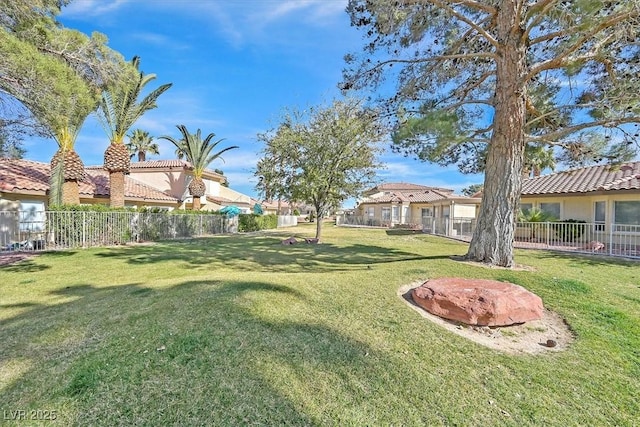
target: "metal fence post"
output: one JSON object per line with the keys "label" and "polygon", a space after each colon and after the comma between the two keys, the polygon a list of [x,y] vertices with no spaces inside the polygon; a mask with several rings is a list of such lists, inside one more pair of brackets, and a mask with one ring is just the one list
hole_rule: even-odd
{"label": "metal fence post", "polygon": [[609,255],[612,255],[613,253],[613,231],[615,227],[615,224],[613,223],[610,224],[609,235]]}

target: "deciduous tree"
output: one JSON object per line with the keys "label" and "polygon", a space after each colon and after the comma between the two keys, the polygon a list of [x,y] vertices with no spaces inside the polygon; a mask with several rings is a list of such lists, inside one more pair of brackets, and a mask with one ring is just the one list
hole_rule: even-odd
{"label": "deciduous tree", "polygon": [[357,196],[374,181],[376,168],[380,166],[376,157],[381,151],[379,144],[384,134],[378,122],[376,112],[363,108],[359,100],[334,101],[331,106],[313,108],[307,113],[296,111],[284,115],[282,122],[276,130],[270,134],[258,136],[266,144],[254,174],[259,178],[258,190],[266,199],[285,198],[295,202],[303,202],[314,206],[317,215],[316,238],[321,238],[323,216],[332,208],[336,208],[346,199]]}
{"label": "deciduous tree", "polygon": [[[484,197],[474,234],[467,255],[468,259],[504,266],[512,266],[515,221],[519,203],[525,147],[528,143],[545,144],[563,148],[572,159],[621,161],[629,158],[637,147],[637,125],[640,121],[640,80],[638,73],[640,46],[636,40],[639,32],[640,0],[614,1],[604,0],[350,0],[348,7],[352,25],[363,28],[369,39],[361,54],[348,55],[342,86],[343,90],[376,89],[380,95],[378,100],[392,120],[395,132],[394,146],[399,151],[441,164],[457,163],[463,170],[485,170]],[[605,136],[608,144],[598,144],[592,133]]]}

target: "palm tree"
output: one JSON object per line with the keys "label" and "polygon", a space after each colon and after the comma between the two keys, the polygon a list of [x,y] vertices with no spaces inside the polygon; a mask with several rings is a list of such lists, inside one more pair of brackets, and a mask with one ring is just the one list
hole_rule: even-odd
{"label": "palm tree", "polygon": [[215,153],[211,153],[222,140],[211,143],[216,134],[210,133],[203,141],[200,128],[195,134],[190,134],[184,125],[176,125],[182,135],[182,139],[175,139],[170,136],[161,136],[160,138],[165,139],[173,143],[176,148],[180,150],[191,164],[193,172],[193,178],[188,187],[190,193],[193,199],[193,210],[199,210],[201,206],[200,202],[200,198],[206,194],[206,187],[202,178],[204,171],[209,164],[218,158],[224,153],[232,149],[239,148],[238,146],[233,146],[225,148]]}
{"label": "palm tree", "polygon": [[552,149],[539,145],[532,145],[530,144],[525,147],[525,152],[523,168],[523,178],[529,178],[531,174],[535,177],[540,176],[542,170],[547,169],[555,170],[556,164],[555,157]]}
{"label": "palm tree", "polygon": [[127,145],[131,159],[137,154],[139,163],[146,160],[146,154],[148,153],[156,155],[159,155],[159,148],[158,144],[152,142],[153,138],[148,132],[140,129],[136,129],[129,135],[130,141]]}
{"label": "palm tree", "polygon": [[55,131],[54,138],[58,144],[59,148],[51,159],[51,174],[49,199],[51,205],[80,205],[79,188],[79,182],[84,180],[85,176],[84,164],[75,150],[75,143],[82,124],[88,115],[88,112],[86,115],[77,117],[77,123],[70,123],[60,127]]}
{"label": "palm tree", "polygon": [[98,118],[110,139],[110,143],[104,154],[104,168],[110,173],[110,207],[124,207],[124,175],[130,172],[130,152],[124,142],[125,135],[137,120],[146,112],[157,107],[156,99],[173,85],[165,84],[156,89],[140,100],[138,99],[146,85],[156,78],[156,74],[145,74],[139,71],[139,57],[135,56],[131,62],[131,70],[123,74],[118,82],[103,92],[97,114]]}

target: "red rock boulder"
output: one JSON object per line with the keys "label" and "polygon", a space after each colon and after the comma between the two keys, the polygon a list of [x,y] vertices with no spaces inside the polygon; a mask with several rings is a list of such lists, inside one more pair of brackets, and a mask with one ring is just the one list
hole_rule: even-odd
{"label": "red rock boulder", "polygon": [[430,280],[410,292],[415,303],[429,312],[443,318],[460,322],[471,325],[488,326],[504,326],[542,319],[544,307],[541,298],[520,286],[514,284],[490,280],[455,278],[440,278]]}

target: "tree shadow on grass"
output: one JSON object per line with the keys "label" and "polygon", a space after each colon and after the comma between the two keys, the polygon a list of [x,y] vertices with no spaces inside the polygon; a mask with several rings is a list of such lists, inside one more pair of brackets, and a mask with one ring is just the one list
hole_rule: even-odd
{"label": "tree shadow on grass", "polygon": [[246,270],[250,267],[258,268],[262,271],[287,272],[312,272],[359,270],[365,269],[370,265],[384,263],[447,258],[447,256],[426,257],[415,253],[379,246],[358,244],[343,246],[325,243],[315,245],[302,243],[294,245],[282,245],[280,238],[272,236],[248,236],[219,236],[182,241],[176,241],[148,246],[136,246],[109,249],[98,253],[98,257],[122,259],[131,265],[170,262],[185,262],[192,268],[214,268],[218,266]]}
{"label": "tree shadow on grass", "polygon": [[567,261],[574,265],[601,266],[608,266],[612,265],[634,267],[640,269],[640,259],[634,259],[614,257],[603,254],[585,254],[554,251],[536,250],[526,250],[527,256],[532,258],[558,260]]}
{"label": "tree shadow on grass", "polygon": [[50,268],[50,266],[29,260],[23,260],[15,263],[3,266],[0,266],[0,272],[23,273],[33,273],[42,271],[46,270]]}
{"label": "tree shadow on grass", "polygon": [[259,282],[186,281],[167,289],[158,290],[135,284],[102,287],[84,283],[52,291],[52,295],[77,297],[69,302],[47,306],[24,306],[25,310],[11,318],[0,321],[0,341],[13,344],[0,348],[0,366],[8,367],[27,361],[25,369],[16,373],[2,372],[5,383],[0,383],[0,400],[10,407],[45,407],[76,408],[74,413],[57,412],[60,422],[93,425],[126,423],[168,425],[185,423],[193,425],[213,424],[222,425],[264,424],[269,425],[316,425],[326,422],[305,411],[288,393],[290,385],[295,396],[312,383],[309,378],[337,378],[342,385],[345,396],[357,392],[357,385],[350,381],[353,363],[366,365],[365,355],[373,352],[368,346],[321,324],[289,319],[268,319],[254,312],[248,301],[258,296],[276,301],[286,297],[296,304],[305,304],[304,295],[288,286]]}

